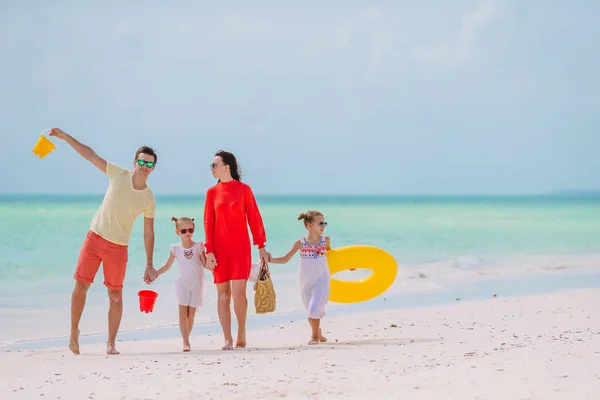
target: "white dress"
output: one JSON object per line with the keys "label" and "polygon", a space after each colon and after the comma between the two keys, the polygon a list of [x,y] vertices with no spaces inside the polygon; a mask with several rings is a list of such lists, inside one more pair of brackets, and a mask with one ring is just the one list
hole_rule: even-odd
{"label": "white dress", "polygon": [[320,242],[315,246],[310,246],[304,238],[301,238],[299,277],[301,295],[304,306],[307,312],[308,317],[314,319],[321,319],[325,314],[325,307],[328,301],[330,286],[330,274],[327,261],[326,252],[326,239],[322,236]]}
{"label": "white dress", "polygon": [[204,246],[202,242],[197,242],[190,248],[185,248],[180,244],[175,244],[171,245],[171,251],[176,258],[179,266],[178,274],[175,281],[175,291],[178,304],[183,306],[200,307],[207,303],[206,288],[206,281],[204,273],[204,269],[201,262],[200,255],[204,250]]}

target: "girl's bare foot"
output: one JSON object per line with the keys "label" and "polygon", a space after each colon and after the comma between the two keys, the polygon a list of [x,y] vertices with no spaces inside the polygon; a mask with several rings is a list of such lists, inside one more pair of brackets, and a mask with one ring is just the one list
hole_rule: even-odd
{"label": "girl's bare foot", "polygon": [[190,344],[184,344],[183,347],[183,352],[189,352],[191,351],[191,347]]}
{"label": "girl's bare foot", "polygon": [[107,342],[107,347],[106,354],[109,355],[116,355],[120,354],[119,350],[118,352],[114,344],[108,344]]}
{"label": "girl's bare foot", "polygon": [[310,345],[314,345],[319,344],[319,337],[317,336],[312,336],[310,341],[307,343]]}
{"label": "girl's bare foot", "polygon": [[75,356],[80,354],[79,345],[79,343],[78,339],[79,339],[80,332],[78,329],[76,333],[71,333],[71,334],[69,342],[69,348]]}
{"label": "girl's bare foot", "polygon": [[226,340],[224,346],[223,345],[222,350],[233,350],[232,340]]}
{"label": "girl's bare foot", "polygon": [[319,336],[319,341],[322,342],[326,342],[327,340],[327,338],[322,335],[322,332],[320,328],[318,332]]}

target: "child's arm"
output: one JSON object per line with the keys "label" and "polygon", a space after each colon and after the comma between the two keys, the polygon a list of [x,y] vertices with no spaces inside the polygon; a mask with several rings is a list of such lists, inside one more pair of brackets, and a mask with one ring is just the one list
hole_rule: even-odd
{"label": "child's arm", "polygon": [[200,255],[200,259],[202,266],[206,269],[212,270],[211,269],[207,267],[207,258],[205,252],[202,252]]}
{"label": "child's arm", "polygon": [[287,263],[300,248],[301,246],[300,240],[297,240],[293,245],[291,249],[285,256],[281,257],[275,257],[270,259],[270,262],[276,264],[283,264]]}
{"label": "child's arm", "polygon": [[175,259],[175,257],[173,253],[171,251],[169,254],[169,257],[165,264],[157,271],[158,276],[162,275],[170,269]]}

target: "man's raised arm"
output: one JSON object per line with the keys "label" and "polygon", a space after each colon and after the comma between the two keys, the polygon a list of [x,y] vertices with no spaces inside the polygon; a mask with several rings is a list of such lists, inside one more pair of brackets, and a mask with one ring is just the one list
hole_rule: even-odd
{"label": "man's raised arm", "polygon": [[74,150],[104,173],[107,173],[106,167],[108,162],[99,156],[88,146],[78,141],[70,135],[58,128],[54,128],[50,130],[49,136],[54,136],[67,142]]}

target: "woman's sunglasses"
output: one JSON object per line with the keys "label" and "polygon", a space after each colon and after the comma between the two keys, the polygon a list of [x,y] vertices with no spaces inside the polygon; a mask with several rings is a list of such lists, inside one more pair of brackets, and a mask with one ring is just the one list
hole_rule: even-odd
{"label": "woman's sunglasses", "polygon": [[194,232],[194,228],[190,228],[188,229],[182,229],[180,230],[181,234],[192,233]]}
{"label": "woman's sunglasses", "polygon": [[317,224],[322,227],[329,225],[328,224],[327,222],[322,222],[322,221]]}
{"label": "woman's sunglasses", "polygon": [[138,159],[137,162],[137,163],[139,166],[143,166],[145,165],[149,168],[153,168],[155,166],[155,162],[152,162],[146,161],[142,159]]}

